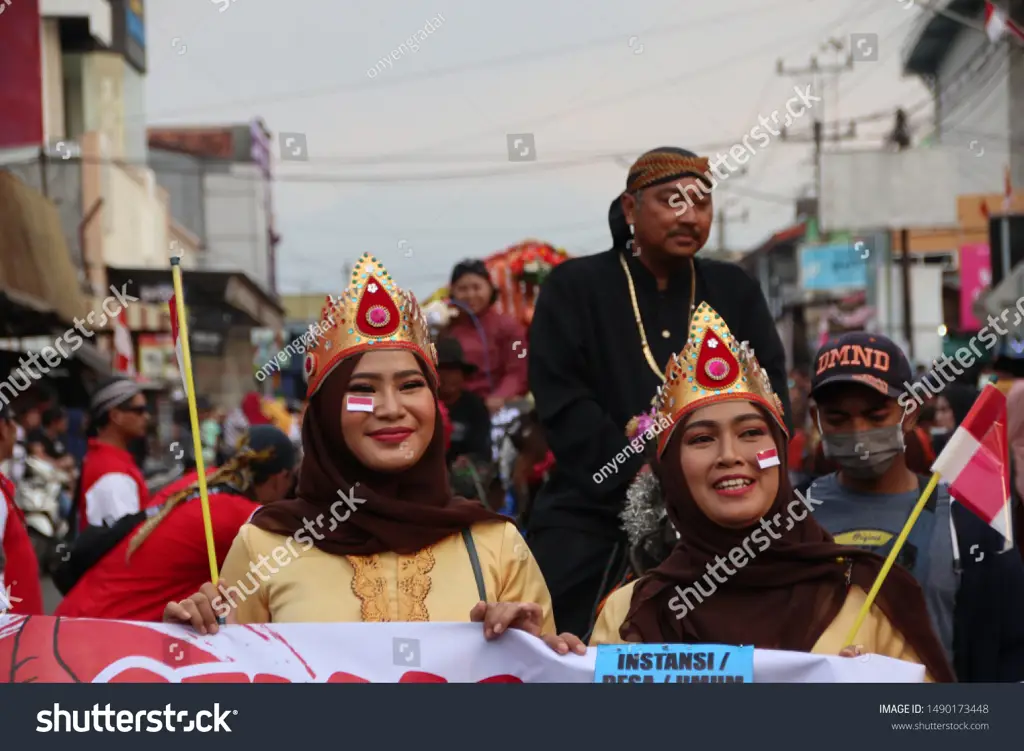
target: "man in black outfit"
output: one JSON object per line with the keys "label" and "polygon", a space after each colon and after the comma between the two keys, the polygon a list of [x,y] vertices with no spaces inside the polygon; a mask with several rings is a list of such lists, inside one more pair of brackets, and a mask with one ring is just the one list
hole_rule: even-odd
{"label": "man in black outfit", "polygon": [[74,458],[69,455],[62,439],[67,434],[67,414],[61,407],[49,407],[43,413],[40,426],[27,434],[26,443],[29,455],[40,458],[65,471],[72,471],[75,466]]}
{"label": "man in black outfit", "polygon": [[627,550],[619,516],[628,486],[644,463],[641,454],[632,454],[610,475],[598,471],[627,447],[626,425],[633,416],[648,412],[670,357],[682,349],[687,339],[691,312],[704,300],[715,309],[740,341],[748,341],[782,399],[790,422],[785,354],[770,312],[758,284],[735,264],[693,258],[709,238],[713,212],[711,190],[722,176],[708,168],[708,161],[680,148],[660,148],[642,155],[630,170],[625,192],[613,201],[609,216],[613,239],[611,251],[567,261],[554,269],[541,290],[530,330],[529,384],[555,460],[554,473],[535,501],[527,537],[551,592],[558,629],[582,636],[590,630],[595,607],[615,579]]}

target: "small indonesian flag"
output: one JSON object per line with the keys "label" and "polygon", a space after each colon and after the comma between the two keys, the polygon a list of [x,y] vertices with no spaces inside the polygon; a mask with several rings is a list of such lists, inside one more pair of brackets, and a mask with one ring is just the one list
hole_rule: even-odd
{"label": "small indonesian flag", "polygon": [[1012,540],[1012,525],[1010,521],[1010,501],[1007,429],[1007,398],[994,384],[988,384],[932,466],[932,471],[939,474],[950,486],[951,496],[1003,535],[1009,545]]}
{"label": "small indonesian flag", "polygon": [[773,448],[756,453],[756,458],[761,469],[765,469],[780,465],[780,461],[777,450]]}
{"label": "small indonesian flag", "polygon": [[373,397],[367,397],[348,395],[346,398],[346,408],[348,411],[365,412],[374,412],[374,401]]}
{"label": "small indonesian flag", "polygon": [[985,30],[991,42],[998,42],[1008,30],[1019,42],[1024,42],[1024,31],[1013,21],[1009,19],[1006,13],[991,2],[987,0],[985,8],[984,24]]}
{"label": "small indonesian flag", "polygon": [[189,391],[183,353],[182,344],[179,334],[179,327],[178,314],[176,304],[176,296],[172,295],[169,301],[171,329],[175,350],[177,363],[184,391],[187,397]]}
{"label": "small indonesian flag", "polygon": [[134,348],[130,330],[127,323],[126,312],[123,308],[118,316],[113,319],[114,370],[119,373],[134,377],[136,373]]}

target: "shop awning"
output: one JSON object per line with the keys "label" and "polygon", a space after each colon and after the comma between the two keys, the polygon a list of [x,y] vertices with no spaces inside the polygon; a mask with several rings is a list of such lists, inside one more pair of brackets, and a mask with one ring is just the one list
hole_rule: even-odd
{"label": "shop awning", "polygon": [[10,172],[0,171],[0,291],[13,302],[41,313],[54,313],[60,320],[69,323],[87,312],[87,301],[79,286],[79,275],[71,259],[62,229],[61,219],[55,206],[42,194],[25,184]]}
{"label": "shop awning", "polygon": [[[278,298],[270,296],[243,272],[189,270],[182,273],[184,298],[191,314],[204,320],[216,320],[218,327],[237,326],[283,330],[284,310]],[[107,268],[107,274],[109,283],[140,299],[135,305],[152,305],[166,309],[166,303],[173,291],[171,269]],[[203,323],[199,328],[207,328],[213,325]]]}
{"label": "shop awning", "polygon": [[[53,330],[46,334],[22,337],[0,337],[0,351],[18,353],[41,352],[48,347],[53,348],[58,352],[68,352],[70,360],[76,360],[100,377],[106,377],[113,374],[111,354],[81,336],[77,344],[64,338],[64,331]],[[62,349],[55,348],[55,343],[63,339]]]}

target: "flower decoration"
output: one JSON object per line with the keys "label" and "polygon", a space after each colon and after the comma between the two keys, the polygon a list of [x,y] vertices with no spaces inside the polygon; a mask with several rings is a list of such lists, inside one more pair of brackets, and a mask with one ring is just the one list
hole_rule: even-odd
{"label": "flower decoration", "polygon": [[627,423],[626,430],[627,437],[632,440],[657,427],[656,409],[652,408],[650,412],[635,416]]}

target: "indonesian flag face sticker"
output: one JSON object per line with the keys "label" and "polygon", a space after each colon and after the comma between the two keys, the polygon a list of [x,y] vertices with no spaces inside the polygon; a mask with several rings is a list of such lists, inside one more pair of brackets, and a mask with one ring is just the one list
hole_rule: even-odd
{"label": "indonesian flag face sticker", "polygon": [[765,469],[780,465],[780,461],[777,450],[773,448],[756,453],[756,458],[761,469]]}
{"label": "indonesian flag face sticker", "polygon": [[374,410],[374,400],[372,396],[362,396],[346,395],[346,407],[347,411],[360,412],[367,412],[372,413]]}

